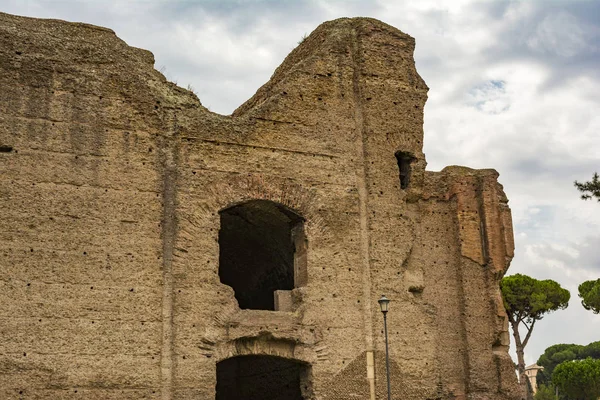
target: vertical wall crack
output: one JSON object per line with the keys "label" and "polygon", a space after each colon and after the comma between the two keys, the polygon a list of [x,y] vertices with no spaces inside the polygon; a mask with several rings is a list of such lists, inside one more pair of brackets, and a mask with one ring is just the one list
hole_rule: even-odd
{"label": "vertical wall crack", "polygon": [[478,185],[476,193],[478,200],[479,209],[478,209],[480,221],[480,227],[481,249],[483,265],[490,268],[489,245],[487,237],[487,225],[484,201],[485,182],[481,177],[477,177],[477,184]]}
{"label": "vertical wall crack", "polygon": [[170,136],[159,139],[162,171],[163,197],[162,231],[161,233],[163,249],[163,281],[162,304],[162,337],[161,360],[161,400],[171,400],[173,388],[173,345],[174,341],[173,326],[173,302],[174,285],[172,272],[173,254],[177,229],[176,204],[178,149],[177,142],[172,136],[177,132],[176,116],[172,131]]}
{"label": "vertical wall crack", "polygon": [[[468,328],[466,319],[467,311],[465,285],[467,284],[464,271],[464,257],[461,250],[459,251],[459,258],[456,267],[456,278],[458,283],[457,288],[457,294],[460,300],[459,305],[459,310],[461,317],[459,321],[461,337],[463,344],[462,360],[464,375],[464,388],[466,393],[470,393],[471,385],[471,358],[468,349],[469,345],[468,334]],[[460,221],[458,215],[458,210],[456,209],[453,216],[456,235],[456,241],[460,250],[461,245]],[[455,207],[457,207],[459,201],[457,197],[454,197]]]}
{"label": "vertical wall crack", "polygon": [[363,307],[364,311],[363,318],[367,356],[367,376],[370,387],[370,399],[375,399],[374,363],[372,361],[374,349],[373,330],[373,320],[371,300],[370,251],[370,245],[368,211],[367,162],[365,158],[366,150],[364,120],[360,84],[360,40],[357,33],[357,26],[352,30],[353,36],[351,54],[353,66],[353,91],[354,99],[356,139],[357,150],[357,160],[355,166],[356,179],[359,198],[360,234],[361,257],[363,270]]}

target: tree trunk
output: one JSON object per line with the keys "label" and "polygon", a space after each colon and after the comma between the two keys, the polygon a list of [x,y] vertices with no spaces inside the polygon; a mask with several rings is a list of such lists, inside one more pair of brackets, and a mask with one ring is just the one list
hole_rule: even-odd
{"label": "tree trunk", "polygon": [[521,392],[521,398],[524,400],[528,398],[528,392],[527,377],[525,374],[524,349],[524,346],[521,340],[518,328],[518,323],[511,321],[511,324],[515,341],[516,350],[517,356],[517,367]]}

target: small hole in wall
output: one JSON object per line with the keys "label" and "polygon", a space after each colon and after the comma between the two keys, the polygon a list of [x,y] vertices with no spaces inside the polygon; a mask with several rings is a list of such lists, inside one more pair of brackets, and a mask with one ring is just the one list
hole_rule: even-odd
{"label": "small hole in wall", "polygon": [[401,189],[407,189],[410,183],[411,169],[411,165],[416,159],[413,155],[407,152],[399,151],[395,153],[399,170],[400,185]]}
{"label": "small hole in wall", "polygon": [[13,147],[12,146],[4,145],[0,145],[0,153],[9,153],[13,151]]}

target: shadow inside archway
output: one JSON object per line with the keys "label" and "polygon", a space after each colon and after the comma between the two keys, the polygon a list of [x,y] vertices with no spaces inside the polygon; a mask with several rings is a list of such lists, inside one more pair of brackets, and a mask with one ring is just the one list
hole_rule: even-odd
{"label": "shadow inside archway", "polygon": [[217,366],[216,400],[304,400],[303,393],[307,391],[307,384],[306,379],[308,375],[309,365],[297,361],[274,356],[262,355],[249,355],[245,356],[237,356],[220,361]]}

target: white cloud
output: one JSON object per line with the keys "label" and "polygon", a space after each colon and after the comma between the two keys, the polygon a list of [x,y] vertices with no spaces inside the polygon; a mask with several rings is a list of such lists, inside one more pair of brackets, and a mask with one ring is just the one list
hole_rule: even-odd
{"label": "white cloud", "polygon": [[498,114],[507,111],[510,107],[510,99],[508,96],[505,88],[506,82],[502,80],[490,80],[471,89],[467,94],[467,104],[485,113],[492,114]]}
{"label": "white cloud", "polygon": [[538,24],[534,34],[528,38],[527,45],[534,51],[553,53],[563,57],[571,57],[579,53],[588,47],[584,35],[584,31],[580,26],[580,21],[574,16],[564,11],[560,11],[547,16]]}

